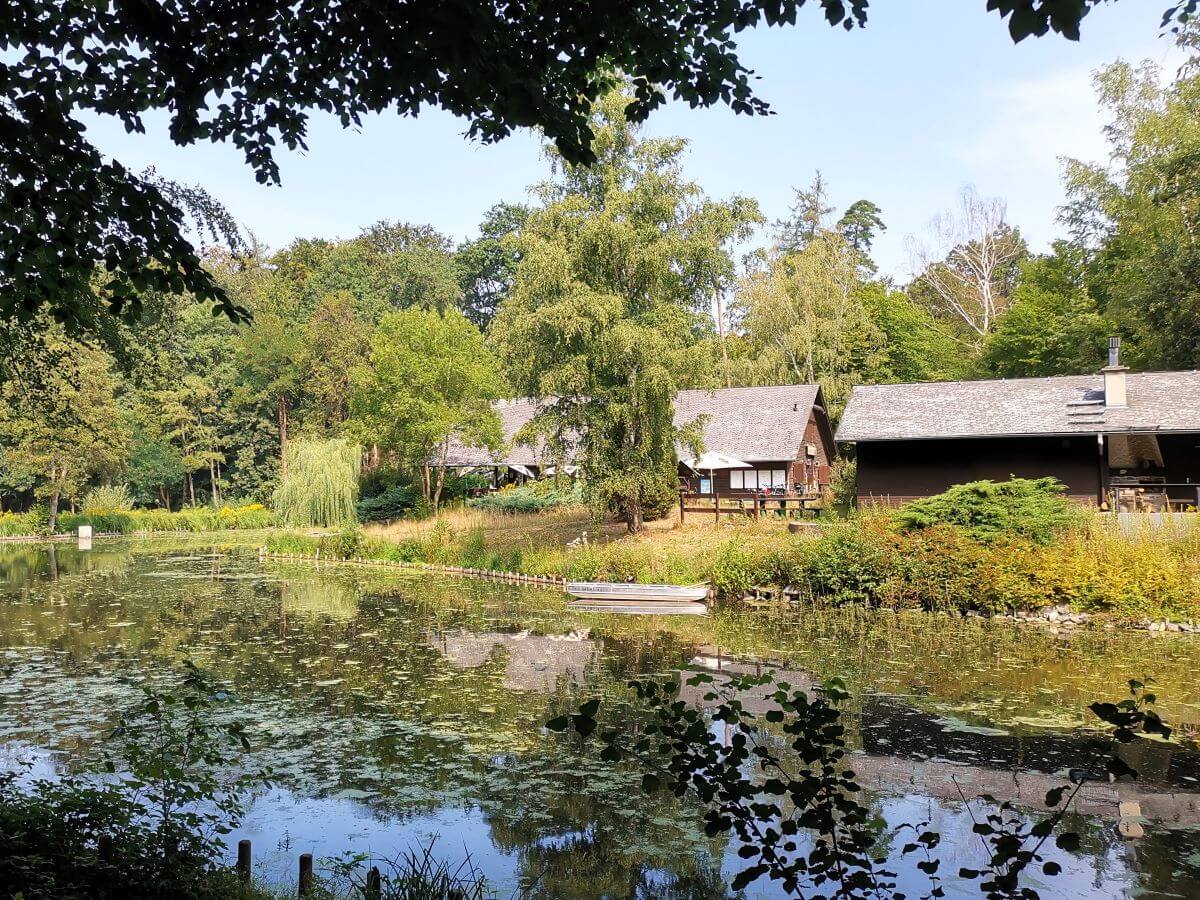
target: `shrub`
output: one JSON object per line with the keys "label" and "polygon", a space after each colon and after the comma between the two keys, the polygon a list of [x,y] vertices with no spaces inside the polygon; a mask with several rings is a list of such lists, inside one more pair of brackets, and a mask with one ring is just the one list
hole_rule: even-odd
{"label": "shrub", "polygon": [[771,581],[761,569],[761,558],[755,554],[745,540],[735,538],[727,543],[713,562],[710,579],[713,587],[717,593],[730,596],[742,596],[752,587],[769,583]]}
{"label": "shrub", "polygon": [[538,512],[558,507],[579,505],[583,503],[582,489],[578,482],[569,485],[554,482],[553,478],[512,487],[468,501],[470,506],[510,513],[527,513]]}
{"label": "shrub", "polygon": [[269,552],[280,555],[314,555],[319,545],[317,539],[307,535],[292,531],[284,531],[271,534],[267,537],[266,546]]}
{"label": "shrub", "polygon": [[804,582],[814,596],[838,603],[860,603],[874,606],[883,599],[883,587],[893,575],[895,570],[894,552],[881,532],[868,530],[859,525],[835,527],[813,542],[804,572]]}
{"label": "shrub", "polygon": [[95,514],[130,511],[133,507],[133,499],[126,485],[106,485],[92,488],[85,496],[81,505],[82,511],[86,514]]}
{"label": "shrub", "polygon": [[16,537],[36,535],[44,531],[48,524],[48,511],[43,506],[38,506],[25,513],[15,513],[11,511],[0,512],[0,537]]}
{"label": "shrub", "polygon": [[1080,513],[1064,496],[1064,486],[1054,478],[1027,479],[1015,478],[1007,482],[977,481],[955,486],[940,494],[909,503],[898,512],[896,520],[902,530],[911,531],[942,525],[955,525],[963,528],[977,540],[986,543],[1014,535],[1024,536],[1038,544],[1046,544],[1081,521]]}
{"label": "shrub", "polygon": [[317,546],[322,556],[334,559],[353,559],[359,556],[362,543],[362,532],[357,526],[343,528],[338,534],[322,536],[318,541]]}
{"label": "shrub", "polygon": [[418,500],[424,501],[422,496],[410,485],[396,484],[376,495],[359,500],[356,509],[359,521],[365,523],[369,522],[388,521],[405,517],[414,511]]}

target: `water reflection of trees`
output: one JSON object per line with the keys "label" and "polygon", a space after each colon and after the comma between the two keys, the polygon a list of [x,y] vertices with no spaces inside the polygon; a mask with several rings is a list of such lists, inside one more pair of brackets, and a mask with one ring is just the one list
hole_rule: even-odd
{"label": "water reflection of trees", "polygon": [[[875,786],[893,791],[904,784],[884,779],[886,765],[937,755],[979,768],[1055,771],[1072,750],[1070,737],[988,733],[976,725],[1019,712],[1040,713],[1063,700],[1055,679],[1072,670],[1066,691],[1090,700],[1110,691],[1126,658],[1153,669],[1172,641],[1102,633],[1061,637],[1033,631],[948,622],[938,628],[853,613],[723,609],[710,619],[614,617],[568,613],[560,593],[487,583],[406,577],[391,572],[267,564],[245,556],[136,554],[112,548],[85,554],[58,547],[59,582],[48,583],[46,548],[0,548],[0,571],[7,581],[0,609],[0,644],[56,650],[44,680],[43,706],[23,712],[31,729],[56,735],[64,748],[84,753],[88,728],[98,733],[104,712],[117,706],[116,674],[165,670],[187,655],[237,686],[265,757],[299,793],[319,796],[354,790],[384,820],[440,806],[481,804],[498,845],[520,855],[524,879],[543,875],[546,896],[581,873],[619,895],[676,887],[678,897],[720,896],[720,848],[695,832],[696,813],[684,806],[647,804],[633,780],[608,780],[541,737],[540,725],[586,694],[620,699],[628,678],[647,672],[678,672],[702,649],[744,653],[788,665],[801,677],[846,673],[856,683],[917,694],[901,704],[858,691],[848,719],[855,746],[883,761]],[[1190,696],[1200,651],[1188,643],[1164,671],[1162,695]],[[1179,761],[1158,761],[1166,781],[1178,780]],[[939,716],[947,707],[964,713],[956,725]],[[908,768],[908,790],[928,793]],[[1100,693],[1085,693],[1100,678],[1107,681]]]}

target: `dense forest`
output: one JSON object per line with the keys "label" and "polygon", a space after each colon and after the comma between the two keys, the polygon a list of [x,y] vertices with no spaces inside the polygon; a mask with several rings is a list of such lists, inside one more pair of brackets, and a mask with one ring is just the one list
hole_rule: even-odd
{"label": "dense forest", "polygon": [[879,272],[870,253],[888,215],[869,199],[832,209],[821,174],[797,192],[786,220],[767,223],[753,198],[712,199],[686,177],[686,141],[647,138],[622,114],[630,95],[617,90],[594,113],[596,163],[588,168],[568,161],[548,141],[549,178],[531,188],[528,203],[492,205],[473,238],[458,244],[427,225],[382,221],[347,239],[306,238],[274,251],[248,237],[204,252],[207,270],[249,317],[239,322],[190,297],[145,290],[120,319],[97,311],[65,326],[49,318],[0,322],[0,510],[75,504],[96,485],[125,485],[138,504],[167,508],[271,500],[298,445],[321,441],[362,447],[368,494],[403,480],[435,504],[446,485],[437,465],[452,440],[493,447],[501,440],[490,401],[516,395],[559,398],[536,424],[552,448],[581,440],[586,481],[598,499],[632,521],[660,502],[674,465],[670,401],[676,389],[820,381],[836,418],[854,384],[1091,372],[1098,368],[1108,335],[1123,336],[1129,364],[1143,369],[1200,367],[1200,67],[1195,56],[1171,79],[1152,64],[1113,63],[1094,78],[1108,121],[1109,162],[1066,161],[1063,237],[1044,254],[1032,253],[1001,201],[964,188],[958,206],[937,216],[914,248],[917,276],[904,285]]}

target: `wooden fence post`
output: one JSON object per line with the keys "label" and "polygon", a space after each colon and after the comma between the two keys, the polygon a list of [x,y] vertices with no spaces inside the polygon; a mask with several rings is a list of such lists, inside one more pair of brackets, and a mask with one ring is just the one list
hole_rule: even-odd
{"label": "wooden fence post", "polygon": [[372,867],[368,873],[366,883],[365,895],[367,900],[380,900],[381,896],[381,876],[378,867]]}
{"label": "wooden fence post", "polygon": [[238,842],[236,870],[242,881],[249,882],[251,878],[252,856],[251,841],[248,839],[243,839]]}
{"label": "wooden fence post", "polygon": [[313,861],[311,853],[305,853],[300,855],[299,860],[299,870],[298,893],[299,897],[305,897],[310,895],[313,885]]}

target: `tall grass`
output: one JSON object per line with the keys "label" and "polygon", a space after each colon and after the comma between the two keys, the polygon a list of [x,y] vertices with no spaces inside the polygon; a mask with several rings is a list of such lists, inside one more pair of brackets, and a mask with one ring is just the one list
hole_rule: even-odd
{"label": "tall grass", "polygon": [[[561,511],[526,516],[465,509],[432,521],[366,529],[354,554],[369,558],[510,571],[580,580],[623,581],[685,584],[709,581],[721,595],[737,597],[756,587],[790,588],[800,598],[837,605],[993,613],[1028,610],[1063,604],[1080,611],[1109,613],[1126,620],[1200,621],[1200,527],[1145,528],[1131,532],[1113,526],[1110,519],[1095,518],[1043,544],[1020,534],[981,542],[967,528],[942,523],[906,532],[889,513],[870,514],[825,527],[818,536],[794,535],[769,522],[678,528],[659,523],[646,534],[631,538],[612,531],[591,531],[586,545],[577,538],[590,526],[585,513]],[[320,547],[322,558],[338,558],[338,542],[294,536],[271,537],[276,552],[312,554]]]}
{"label": "tall grass", "polygon": [[322,441],[298,440],[288,445],[286,453],[286,473],[275,493],[273,505],[282,521],[291,526],[335,527],[356,521],[355,508],[361,471],[361,450],[341,438]]}

